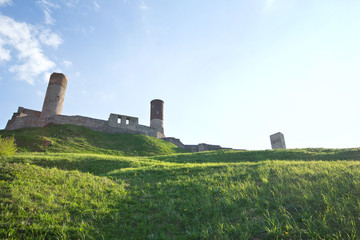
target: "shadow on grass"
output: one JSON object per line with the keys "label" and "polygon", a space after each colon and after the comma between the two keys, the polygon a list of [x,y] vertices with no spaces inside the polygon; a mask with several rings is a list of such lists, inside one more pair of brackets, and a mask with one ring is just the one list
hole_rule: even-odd
{"label": "shadow on grass", "polygon": [[[341,172],[330,171],[338,169],[324,163],[320,163],[327,171],[313,171],[306,167],[296,174],[289,173],[294,166],[274,166],[270,163],[263,162],[259,163],[235,165],[229,169],[227,165],[209,166],[205,168],[200,166],[171,168],[152,167],[110,172],[109,176],[129,183],[133,204],[137,206],[136,210],[129,206],[131,212],[129,221],[141,225],[148,225],[147,232],[161,232],[167,235],[173,233],[177,236],[185,236],[184,232],[189,232],[194,239],[237,239],[245,233],[250,234],[244,239],[291,239],[313,239],[335,235],[342,231],[347,234],[358,234],[352,232],[351,225],[336,217],[336,214],[348,214],[349,219],[353,220],[357,218],[359,211],[356,207],[358,193],[358,189],[350,184],[353,180],[348,176],[357,171]],[[348,203],[352,210],[343,208]],[[325,215],[329,217],[326,221],[321,217]],[[138,233],[146,233],[141,229]],[[164,221],[168,225],[160,224]],[[219,226],[226,226],[222,230]],[[173,227],[170,232],[169,225]],[[140,218],[144,215],[148,218]],[[352,169],[347,167],[343,169]]]}
{"label": "shadow on grass", "polygon": [[180,154],[164,156],[156,156],[152,158],[161,161],[179,163],[200,163],[223,162],[231,163],[242,162],[255,162],[267,160],[296,160],[307,161],[316,160],[327,161],[350,160],[360,160],[360,148],[348,149],[320,149],[309,148],[307,149],[273,150],[253,151],[222,150],[218,151],[202,152],[190,154]]}
{"label": "shadow on grass", "polygon": [[40,156],[31,157],[27,158],[26,156],[8,158],[7,163],[28,163],[36,165],[45,168],[56,168],[61,170],[74,171],[79,171],[85,173],[90,173],[97,176],[106,176],[107,173],[118,169],[133,167],[138,167],[144,164],[132,157],[131,160],[124,158],[105,159],[105,158],[93,156],[71,156],[61,155],[54,157],[55,156],[38,155]]}
{"label": "shadow on grass", "polygon": [[51,168],[55,167],[61,170],[67,170],[71,171],[75,170],[86,173],[90,173],[94,175],[101,176],[105,175],[109,172],[114,170],[123,168],[134,167],[134,165],[130,162],[117,161],[105,160],[100,160],[81,160],[77,161],[61,160],[46,161],[46,160],[35,161],[32,163],[38,166],[47,168]]}

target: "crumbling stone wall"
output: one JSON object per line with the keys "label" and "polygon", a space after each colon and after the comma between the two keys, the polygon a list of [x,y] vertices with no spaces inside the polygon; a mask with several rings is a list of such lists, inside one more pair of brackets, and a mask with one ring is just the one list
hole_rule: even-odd
{"label": "crumbling stone wall", "polygon": [[217,150],[226,149],[230,149],[228,148],[224,148],[219,145],[213,145],[202,143],[195,145],[186,145],[181,142],[180,139],[175,138],[171,137],[167,137],[165,138],[160,138],[163,140],[172,143],[177,146],[184,149],[189,151],[192,152],[210,151]]}
{"label": "crumbling stone wall", "polygon": [[177,146],[181,148],[185,149],[185,145],[180,141],[181,140],[173,137],[167,137],[165,138],[161,138],[162,140],[172,143]]}
{"label": "crumbling stone wall", "polygon": [[[8,121],[8,123],[5,129],[8,130],[13,130],[22,128],[35,127],[43,127],[49,124],[71,124],[86,127],[93,130],[101,132],[111,133],[134,134],[139,134],[146,135],[154,137],[158,137],[159,133],[154,129],[150,127],[138,124],[138,118],[122,115],[114,114],[110,114],[108,121],[81,116],[52,115],[52,117],[44,118],[40,117],[40,112],[20,107],[18,112],[14,113],[12,119]],[[117,122],[118,117],[126,120],[124,122]],[[130,119],[128,121],[125,119]]]}
{"label": "crumbling stone wall", "polygon": [[49,124],[71,124],[85,127],[99,132],[114,133],[140,134],[163,139],[164,140],[172,143],[177,146],[188,150],[192,152],[206,151],[223,149],[221,146],[217,145],[204,144],[204,143],[196,145],[184,145],[178,138],[166,138],[164,134],[164,127],[163,123],[164,115],[164,101],[157,99],[151,101],[150,127],[138,124],[138,118],[124,115],[114,114],[110,114],[108,121],[81,116],[71,116],[61,115],[64,101],[67,83],[67,79],[65,75],[61,73],[53,73],[50,77],[49,83],[44,101],[43,107],[41,112],[21,107],[17,111],[8,122],[5,129],[8,130],[12,130],[31,127],[43,127]]}
{"label": "crumbling stone wall", "polygon": [[107,121],[92,118],[81,116],[72,116],[60,115],[56,115],[54,116],[49,118],[48,121],[49,123],[61,125],[59,124],[72,124],[74,125],[86,127],[93,130],[101,132],[105,132],[107,123]]}

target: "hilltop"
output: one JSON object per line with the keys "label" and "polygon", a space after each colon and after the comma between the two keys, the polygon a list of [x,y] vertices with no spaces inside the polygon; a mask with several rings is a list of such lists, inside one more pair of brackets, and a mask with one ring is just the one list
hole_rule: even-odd
{"label": "hilltop", "polygon": [[0,158],[0,238],[5,239],[253,239],[360,239],[360,149],[309,149],[246,151],[225,150],[194,153],[186,153],[167,142],[139,135],[105,135],[80,127],[66,125],[8,131],[1,131],[0,135],[14,135],[21,151],[15,155]]}
{"label": "hilltop", "polygon": [[15,137],[19,152],[43,152],[54,153],[58,152],[67,153],[81,153],[104,154],[126,156],[143,156],[162,155],[185,152],[188,152],[172,144],[150,136],[130,134],[111,134],[94,131],[84,127],[68,124],[63,125],[50,125],[39,128],[27,128],[8,131],[4,130],[0,131],[0,136],[13,136]]}

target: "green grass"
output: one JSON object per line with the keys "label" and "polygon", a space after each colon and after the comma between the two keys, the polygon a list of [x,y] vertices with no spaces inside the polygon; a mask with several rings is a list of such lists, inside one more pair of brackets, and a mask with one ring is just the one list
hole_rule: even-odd
{"label": "green grass", "polygon": [[0,135],[7,136],[14,136],[18,147],[18,152],[55,152],[78,153],[89,153],[113,155],[134,156],[164,155],[174,153],[187,152],[173,144],[155,138],[143,135],[125,134],[110,134],[93,131],[86,128],[73,125],[51,125],[41,128],[30,128],[11,131],[0,131]]}
{"label": "green grass", "polygon": [[4,138],[0,136],[0,156],[11,155],[15,154],[16,150],[17,152],[17,147],[15,141],[14,142],[14,137],[4,137]]}
{"label": "green grass", "polygon": [[188,153],[178,153],[167,155],[156,155],[151,151],[149,156],[124,156],[93,153],[54,153],[50,152],[36,153],[25,152],[10,156],[3,157],[0,162],[0,239],[254,239],[360,239],[360,174],[359,149],[295,149],[297,150],[251,151],[215,151],[192,154]]}

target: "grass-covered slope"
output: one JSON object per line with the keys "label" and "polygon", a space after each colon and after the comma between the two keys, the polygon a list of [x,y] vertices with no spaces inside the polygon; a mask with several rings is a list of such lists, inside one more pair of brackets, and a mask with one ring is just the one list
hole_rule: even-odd
{"label": "grass-covered slope", "polygon": [[311,149],[248,151],[227,150],[196,153],[183,153],[172,144],[153,138],[137,135],[103,134],[72,125],[61,125],[0,132],[1,136],[14,136],[20,152],[12,156],[0,156],[0,239],[253,239],[360,239],[360,149]]}
{"label": "grass-covered slope", "polygon": [[53,125],[40,128],[30,128],[11,131],[0,131],[0,135],[5,136],[14,136],[18,147],[19,152],[56,152],[79,153],[91,153],[119,155],[134,156],[145,156],[171,154],[181,152],[185,152],[183,149],[179,148],[172,144],[155,138],[143,135],[123,134],[110,134],[93,131],[86,128],[73,125]]}
{"label": "grass-covered slope", "polygon": [[222,162],[235,163],[240,161],[245,162],[254,162],[268,160],[297,160],[306,161],[321,160],[326,161],[349,160],[360,160],[360,148],[340,149],[306,148],[308,149],[289,149],[285,150],[281,149],[275,150],[242,151],[236,150],[225,150],[191,153],[178,154],[170,157],[168,156],[160,156],[154,157],[158,160],[165,161],[171,158],[171,162],[184,163]]}
{"label": "grass-covered slope", "polygon": [[359,149],[327,150],[302,150],[254,151],[218,151],[193,154],[174,154],[166,156],[132,157],[111,156],[100,154],[48,153],[21,153],[11,157],[0,158],[0,239],[255,239],[360,239],[360,174]]}

